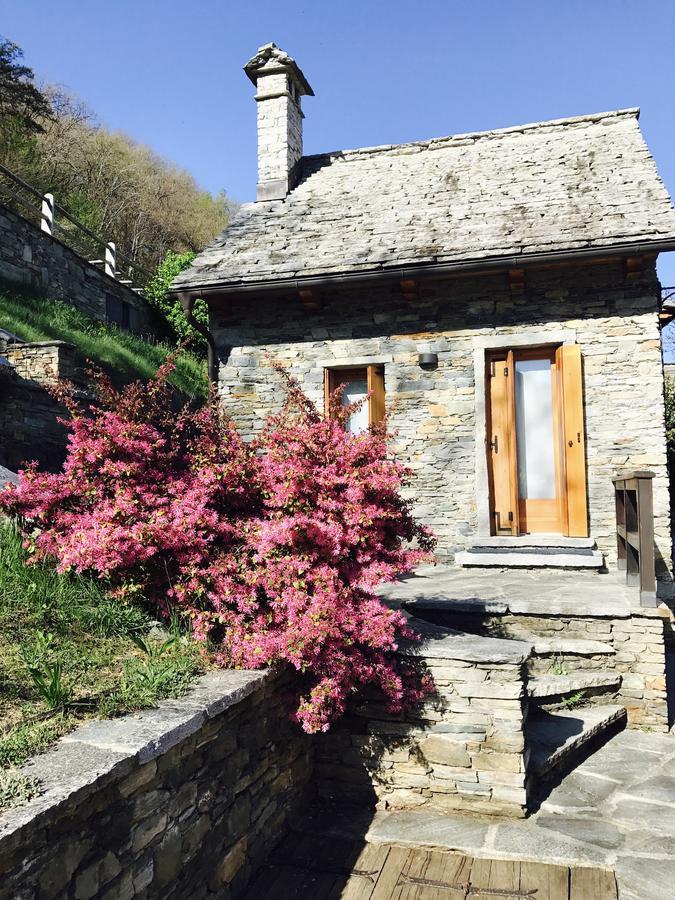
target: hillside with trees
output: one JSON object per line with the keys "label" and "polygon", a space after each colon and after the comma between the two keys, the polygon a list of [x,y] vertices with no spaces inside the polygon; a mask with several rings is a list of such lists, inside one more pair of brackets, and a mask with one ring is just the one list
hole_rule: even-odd
{"label": "hillside with trees", "polygon": [[[85,105],[57,86],[37,86],[33,70],[23,64],[23,53],[17,45],[0,37],[0,163],[38,190],[54,194],[56,201],[91,230],[115,242],[119,250],[152,272],[169,256],[173,268],[178,255],[183,266],[227,225],[231,204],[224,192],[214,195],[199,187],[191,175],[123,133],[108,130]],[[185,325],[181,321],[178,334]]]}

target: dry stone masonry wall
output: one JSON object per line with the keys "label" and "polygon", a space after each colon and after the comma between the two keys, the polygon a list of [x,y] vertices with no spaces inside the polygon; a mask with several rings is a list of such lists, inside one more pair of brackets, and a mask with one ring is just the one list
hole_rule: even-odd
{"label": "dry stone masonry wall", "polygon": [[241,896],[255,868],[282,835],[288,820],[303,802],[312,772],[308,738],[289,719],[283,678],[275,680],[262,673],[228,671],[206,675],[185,699],[163,703],[160,708],[117,720],[90,723],[64,739],[56,749],[36,758],[29,771],[43,780],[46,792],[26,805],[0,816],[0,900],[51,900],[55,898],[114,900],[165,898],[223,898],[227,900]]}
{"label": "dry stone masonry wall", "polygon": [[[386,399],[396,440],[395,451],[415,471],[411,491],[417,514],[437,532],[440,554],[450,559],[477,538],[478,507],[488,487],[477,482],[476,457],[485,453],[485,435],[479,428],[474,355],[481,342],[503,339],[504,347],[514,340],[561,343],[563,338],[580,344],[583,359],[590,531],[612,567],[616,558],[615,515],[612,476],[617,470],[648,469],[654,471],[654,519],[658,574],[662,594],[671,591],[669,499],[666,463],[662,365],[657,311],[658,285],[654,268],[627,282],[621,262],[527,272],[524,291],[512,292],[505,274],[420,283],[416,299],[406,299],[398,285],[375,285],[322,294],[320,309],[304,310],[297,295],[224,300],[226,311],[212,313],[212,325],[221,354],[220,392],[227,409],[248,436],[258,432],[267,413],[279,409],[283,391],[264,354],[286,367],[318,405],[323,406],[323,367],[376,362],[384,365]],[[438,367],[425,371],[417,364],[420,351],[438,353]]]}
{"label": "dry stone masonry wall", "polygon": [[434,680],[435,691],[422,706],[403,715],[388,714],[384,706],[373,699],[354,706],[345,721],[318,740],[315,769],[319,794],[328,800],[348,797],[362,805],[376,805],[388,808],[428,806],[435,809],[515,816],[525,816],[527,756],[524,731],[527,711],[525,662],[531,647],[519,642],[441,632],[439,638],[416,622],[424,640],[414,651]]}
{"label": "dry stone masonry wall", "polygon": [[136,330],[145,334],[149,329],[148,308],[144,300],[126,286],[103,272],[55,238],[49,235],[10,209],[0,205],[0,281],[28,289],[41,296],[64,300],[96,319],[106,322],[106,294],[127,304],[135,310]]}

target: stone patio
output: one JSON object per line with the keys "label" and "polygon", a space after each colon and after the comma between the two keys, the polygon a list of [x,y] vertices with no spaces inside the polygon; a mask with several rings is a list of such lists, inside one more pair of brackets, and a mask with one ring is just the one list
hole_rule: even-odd
{"label": "stone patio", "polygon": [[522,820],[411,810],[378,812],[371,817],[362,812],[322,813],[300,824],[299,831],[347,836],[361,835],[367,843],[447,849],[478,858],[514,860],[572,866],[612,867],[616,874],[620,900],[662,900],[673,895],[675,880],[675,736],[624,731],[587,759],[553,789],[530,819]]}

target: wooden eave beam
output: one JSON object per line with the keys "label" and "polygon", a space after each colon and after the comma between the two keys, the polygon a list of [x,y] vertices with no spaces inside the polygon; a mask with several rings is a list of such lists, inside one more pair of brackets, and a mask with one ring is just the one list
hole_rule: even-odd
{"label": "wooden eave beam", "polygon": [[320,291],[316,288],[299,288],[298,293],[301,301],[305,309],[310,310],[316,310],[321,308],[322,302]]}
{"label": "wooden eave beam", "polygon": [[524,293],[526,282],[525,273],[525,269],[521,268],[513,268],[508,270],[508,277],[510,290],[512,294]]}

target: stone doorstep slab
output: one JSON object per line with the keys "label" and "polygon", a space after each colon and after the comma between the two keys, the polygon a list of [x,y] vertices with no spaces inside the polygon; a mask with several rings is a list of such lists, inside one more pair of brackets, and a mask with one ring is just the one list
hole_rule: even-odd
{"label": "stone doorstep slab", "polygon": [[543,552],[555,548],[522,548],[507,552],[502,547],[494,550],[488,549],[484,553],[472,550],[458,552],[455,557],[456,564],[464,567],[531,568],[591,569],[600,569],[605,562],[601,551],[577,552]]}
{"label": "stone doorstep slab", "polygon": [[583,671],[565,675],[537,675],[529,677],[526,687],[527,695],[531,698],[550,698],[567,695],[576,691],[604,687],[609,687],[618,689],[621,683],[621,675],[616,672],[588,672]]}
{"label": "stone doorstep slab", "polygon": [[7,840],[14,839],[23,826],[67,802],[94,790],[99,783],[114,771],[117,777],[122,777],[128,771],[159,756],[194,733],[207,721],[243,699],[260,687],[271,674],[266,670],[219,670],[203,675],[183,698],[163,701],[159,707],[109,720],[92,720],[60,739],[55,746],[22,766],[20,772],[39,777],[44,792],[24,805],[0,813],[0,846]]}
{"label": "stone doorstep slab", "polygon": [[526,746],[530,747],[531,753],[528,774],[541,776],[566,761],[592,740],[615,725],[626,721],[627,715],[625,707],[616,705],[590,707],[572,711],[561,710],[554,713],[537,713],[526,721]]}
{"label": "stone doorstep slab", "polygon": [[476,538],[473,546],[478,547],[501,548],[540,548],[544,547],[586,549],[595,549],[596,541],[594,537],[581,538],[542,533],[538,534],[511,536],[491,536]]}
{"label": "stone doorstep slab", "polygon": [[422,567],[404,579],[381,587],[378,592],[382,599],[394,606],[401,606],[412,611],[453,612],[502,615],[510,612],[516,615],[625,618],[635,615],[655,616],[660,610],[638,607],[637,593],[615,574],[576,573],[572,571],[509,569],[498,572],[493,569],[476,567],[464,568],[439,565]]}

